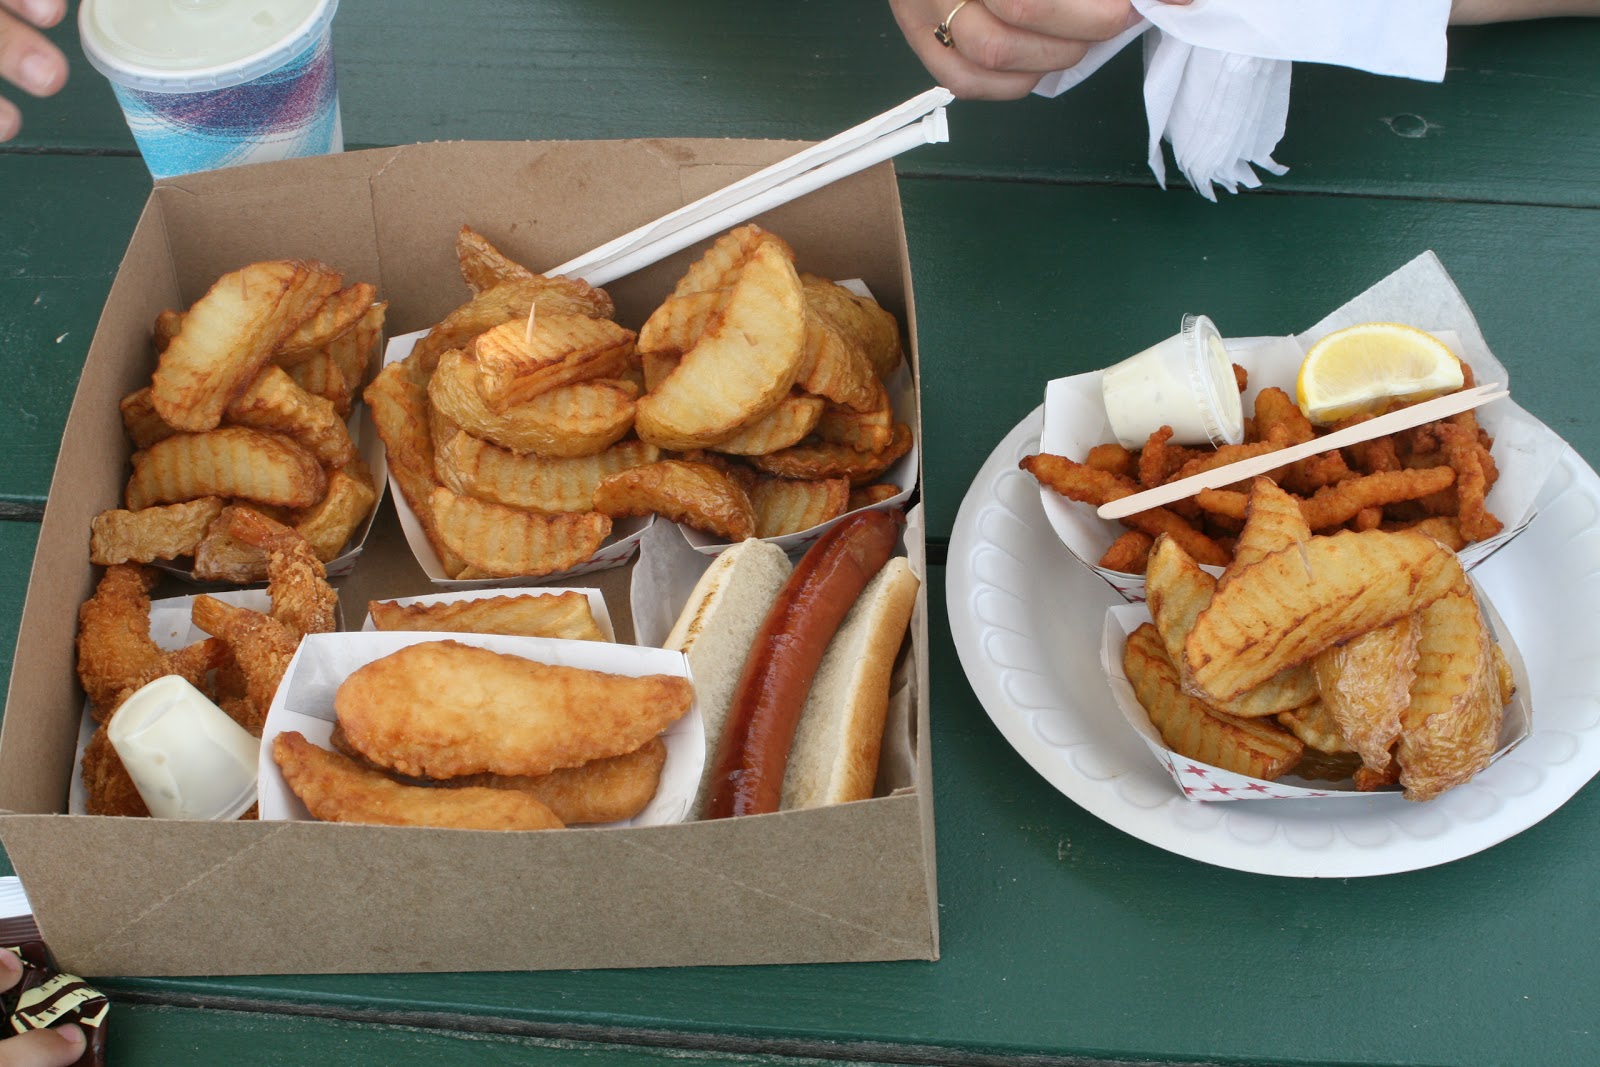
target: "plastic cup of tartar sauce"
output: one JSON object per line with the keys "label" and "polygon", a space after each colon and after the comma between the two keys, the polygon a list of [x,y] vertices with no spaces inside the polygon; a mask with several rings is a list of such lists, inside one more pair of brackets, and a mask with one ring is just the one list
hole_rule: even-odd
{"label": "plastic cup of tartar sauce", "polygon": [[1102,380],[1102,392],[1107,418],[1118,443],[1131,449],[1142,446],[1150,434],[1164,425],[1173,427],[1172,444],[1219,446],[1243,441],[1244,424],[1239,392],[1222,336],[1206,315],[1185,315],[1179,333],[1104,370]]}
{"label": "plastic cup of tartar sauce", "polygon": [[260,742],[186,680],[171,674],[147,683],[120,706],[109,722],[108,737],[152,815],[164,818],[212,820],[235,820],[256,802]]}
{"label": "plastic cup of tartar sauce", "polygon": [[156,179],[217,168],[342,151],[343,142],[330,32],[338,0],[83,0],[79,10],[79,34],[87,61],[108,78],[151,174]]}

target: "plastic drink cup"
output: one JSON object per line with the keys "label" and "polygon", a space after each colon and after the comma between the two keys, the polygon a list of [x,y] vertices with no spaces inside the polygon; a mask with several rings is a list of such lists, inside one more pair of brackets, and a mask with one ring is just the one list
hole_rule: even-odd
{"label": "plastic drink cup", "polygon": [[1221,334],[1206,316],[1185,315],[1179,333],[1103,371],[1102,392],[1110,428],[1120,444],[1131,449],[1142,446],[1150,434],[1165,425],[1173,428],[1172,444],[1219,446],[1243,441],[1244,422],[1238,388]]}
{"label": "plastic drink cup", "polygon": [[108,78],[151,174],[158,179],[202,170],[342,151],[343,142],[330,31],[338,0],[83,0],[79,10],[80,37],[88,61]]}
{"label": "plastic drink cup", "polygon": [[165,818],[228,820],[239,818],[256,801],[260,742],[183,678],[171,674],[157,679],[140,688],[119,708],[107,727],[108,737],[153,816]]}

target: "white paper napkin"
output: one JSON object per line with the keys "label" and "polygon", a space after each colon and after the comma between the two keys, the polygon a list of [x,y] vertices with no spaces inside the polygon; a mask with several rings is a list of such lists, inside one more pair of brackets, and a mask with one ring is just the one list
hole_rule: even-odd
{"label": "white paper napkin", "polygon": [[1164,189],[1166,177],[1162,140],[1172,145],[1174,160],[1197,191],[1215,201],[1214,184],[1231,191],[1259,186],[1258,167],[1280,175],[1288,170],[1271,156],[1286,127],[1292,61],[1330,63],[1382,74],[1437,82],[1443,81],[1450,0],[1195,0],[1184,6],[1152,0],[1132,0],[1145,20],[1112,40],[1095,45],[1077,66],[1044,76],[1033,91],[1053,97],[1081,82],[1133,40],[1143,34],[1146,72],[1144,92],[1149,129],[1149,165]]}

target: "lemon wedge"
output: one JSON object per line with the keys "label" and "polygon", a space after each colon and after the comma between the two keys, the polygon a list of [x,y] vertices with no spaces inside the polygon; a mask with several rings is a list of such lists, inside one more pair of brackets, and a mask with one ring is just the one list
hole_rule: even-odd
{"label": "lemon wedge", "polygon": [[1445,343],[1425,332],[1402,323],[1375,322],[1356,325],[1328,334],[1312,346],[1301,365],[1296,384],[1298,406],[1312,423],[1324,426],[1353,415],[1377,411],[1393,400],[1417,401],[1461,389],[1464,380],[1461,363]]}

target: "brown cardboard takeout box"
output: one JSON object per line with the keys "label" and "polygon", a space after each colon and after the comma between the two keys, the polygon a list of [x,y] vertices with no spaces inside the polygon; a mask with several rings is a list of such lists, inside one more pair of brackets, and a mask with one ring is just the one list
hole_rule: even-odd
{"label": "brown cardboard takeout box", "polygon": [[[76,612],[97,579],[86,549],[91,516],[119,501],[128,454],[116,402],[149,379],[151,322],[162,308],[188,306],[217,275],[254,259],[316,257],[381,288],[393,333],[425,327],[467,298],[452,256],[456,229],[468,222],[535,270],[561,262],[796,150],[790,142],[662,140],[622,142],[442,143],[383,149],[193,175],[159,183],[143,212],[104,309],[69,417],[23,614],[0,742],[0,838],[28,889],[45,935],[67,968],[90,975],[452,971],[930,959],[938,957],[928,725],[926,592],[912,621],[913,774],[875,800],[804,812],[644,829],[504,833],[308,823],[186,822],[63,815],[82,701],[74,671]],[[861,277],[906,324],[912,323],[910,272],[894,173],[887,163],[820,190],[757,219],[794,245],[802,268],[832,277]],[[366,597],[427,591],[402,538],[377,530],[344,590],[346,618],[361,619]],[[636,327],[699,249],[691,249],[610,286],[622,323]],[[626,611],[626,595],[615,585],[610,607]]]}

